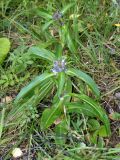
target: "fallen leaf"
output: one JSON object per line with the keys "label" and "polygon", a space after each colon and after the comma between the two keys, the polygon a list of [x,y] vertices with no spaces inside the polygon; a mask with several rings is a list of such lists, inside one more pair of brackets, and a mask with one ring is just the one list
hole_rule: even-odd
{"label": "fallen leaf", "polygon": [[75,18],[81,17],[80,16],[80,14],[72,14],[68,17],[73,20]]}
{"label": "fallen leaf", "polygon": [[18,158],[22,156],[23,154],[22,150],[19,148],[15,148],[12,152],[12,154],[14,158]]}
{"label": "fallen leaf", "polygon": [[120,92],[116,93],[115,94],[116,99],[120,100]]}
{"label": "fallen leaf", "polygon": [[88,30],[92,32],[94,29],[93,24],[88,23],[87,26],[87,28],[90,29]]}
{"label": "fallen leaf", "polygon": [[1,99],[1,102],[4,103],[8,103],[12,101],[12,97],[10,96],[6,96],[6,97]]}
{"label": "fallen leaf", "polygon": [[62,120],[62,118],[59,118],[55,120],[54,123],[56,125],[60,124]]}
{"label": "fallen leaf", "polygon": [[115,120],[119,121],[120,119],[120,114],[118,112],[114,112],[110,114],[109,113],[109,117],[111,120]]}
{"label": "fallen leaf", "polygon": [[114,26],[120,27],[120,24],[114,24]]}
{"label": "fallen leaf", "polygon": [[120,143],[119,143],[115,145],[115,148],[120,148]]}

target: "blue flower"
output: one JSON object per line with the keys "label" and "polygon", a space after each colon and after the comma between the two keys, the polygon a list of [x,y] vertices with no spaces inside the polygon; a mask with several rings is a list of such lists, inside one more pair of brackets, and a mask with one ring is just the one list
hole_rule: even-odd
{"label": "blue flower", "polygon": [[65,59],[61,59],[63,60],[58,60],[54,62],[52,72],[55,73],[61,72],[66,70],[66,64]]}

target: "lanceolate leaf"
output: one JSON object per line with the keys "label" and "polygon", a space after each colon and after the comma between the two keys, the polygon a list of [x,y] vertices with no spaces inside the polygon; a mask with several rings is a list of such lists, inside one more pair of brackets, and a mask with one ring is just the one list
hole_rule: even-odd
{"label": "lanceolate leaf", "polygon": [[64,95],[63,90],[64,92],[65,80],[66,77],[64,72],[60,72],[58,76],[58,86],[57,93],[58,97],[62,96],[62,92]]}
{"label": "lanceolate leaf", "polygon": [[72,103],[68,103],[64,104],[68,107],[66,107],[68,113],[78,113],[83,114],[90,117],[98,117],[98,116],[94,111],[94,110],[89,104],[85,103],[75,102],[70,102]]}
{"label": "lanceolate leaf", "polygon": [[66,43],[66,39],[67,31],[67,27],[68,26],[64,25],[60,28],[59,32],[60,40],[62,47],[64,47]]}
{"label": "lanceolate leaf", "polygon": [[52,81],[54,80],[49,80],[46,84],[46,82],[42,84],[39,90],[38,89],[39,94],[37,95],[36,93],[35,99],[33,104],[35,105],[35,106],[39,104],[40,101],[44,99],[44,97],[45,97],[49,94],[53,87],[54,82]]}
{"label": "lanceolate leaf", "polygon": [[[72,83],[70,77],[66,76],[66,81],[64,89],[64,93],[65,95],[71,93],[72,93]],[[65,100],[65,102],[69,102],[71,98],[71,96],[68,96],[64,98]]]}
{"label": "lanceolate leaf", "polygon": [[42,58],[53,62],[56,58],[55,59],[55,55],[51,52],[43,48],[36,47],[32,47],[27,51],[32,55],[34,55],[38,57],[38,58]]}
{"label": "lanceolate leaf", "polygon": [[100,95],[100,93],[98,87],[95,82],[94,82],[90,76],[80,70],[71,68],[72,69],[68,69],[66,72],[67,74],[71,76],[75,76],[82,80],[90,87],[97,97],[101,96]]}
{"label": "lanceolate leaf", "polygon": [[15,102],[19,101],[19,100],[25,96],[27,94],[29,94],[27,93],[35,89],[35,87],[36,87],[42,82],[54,76],[54,73],[45,73],[41,74],[41,75],[36,77],[31,83],[23,88],[20,92],[16,98]]}
{"label": "lanceolate leaf", "polygon": [[45,31],[53,22],[53,20],[49,20],[51,21],[45,23],[42,27],[42,30]]}
{"label": "lanceolate leaf", "polygon": [[65,119],[63,120],[62,120],[60,124],[58,124],[55,128],[55,135],[56,133],[55,138],[55,143],[59,145],[64,145],[66,140],[66,135],[68,131],[68,125],[66,121],[66,119]]}
{"label": "lanceolate leaf", "polygon": [[[72,92],[72,83],[69,77],[66,76],[64,72],[60,72],[58,75],[58,82],[57,86],[58,84],[57,88],[57,92],[55,96],[54,97],[53,103],[54,103],[62,96]],[[65,96],[67,97],[64,97],[65,102],[69,102],[71,98],[70,96]]]}
{"label": "lanceolate leaf", "polygon": [[64,14],[74,5],[75,5],[75,3],[71,3],[67,5],[61,10],[61,13]]}
{"label": "lanceolate leaf", "polygon": [[38,85],[40,86],[37,86],[32,90],[25,95],[22,99],[23,100],[19,102],[22,104],[27,102],[25,101],[29,101],[27,100],[34,96],[36,98],[34,99],[39,99],[39,103],[45,96],[45,94],[46,96],[49,91],[51,87],[52,88],[54,83],[52,79],[48,79],[46,80],[45,80]]}
{"label": "lanceolate leaf", "polygon": [[58,103],[57,103],[53,106],[50,108],[45,110],[42,115],[41,120],[41,129],[44,129],[42,130],[46,129],[53,124],[54,121],[61,115],[63,102],[64,100],[64,98],[61,98]]}
{"label": "lanceolate leaf", "polygon": [[74,42],[69,32],[69,29],[66,36],[67,40],[67,43],[68,47],[72,53],[75,53],[76,52],[76,48],[75,47]]}
{"label": "lanceolate leaf", "polygon": [[26,100],[26,99],[22,102],[24,103],[20,103],[18,106],[18,104],[14,106],[7,116],[6,120],[7,118],[8,122],[10,119],[14,119],[16,117],[18,118],[22,116],[24,113],[26,109],[26,107],[29,112],[29,107],[27,107],[32,105],[32,107],[33,107],[39,104],[40,101],[43,100],[44,97],[48,95],[48,94],[51,90],[53,86],[53,81],[51,80],[50,80],[46,82],[45,80],[45,83],[41,83],[40,85],[40,89],[38,89],[38,93],[39,91],[38,95],[37,93],[33,95]]}
{"label": "lanceolate leaf", "polygon": [[45,19],[48,20],[52,19],[52,15],[49,14],[46,10],[42,9],[36,9],[35,11],[38,16],[40,16]]}
{"label": "lanceolate leaf", "polygon": [[83,101],[87,103],[93,108],[94,112],[100,120],[104,123],[106,130],[107,134],[110,135],[111,133],[110,129],[110,125],[109,120],[103,108],[101,108],[101,106],[93,100],[87,96],[86,95],[82,95],[71,93],[70,95],[74,96],[74,97],[78,98]]}
{"label": "lanceolate leaf", "polygon": [[92,131],[98,130],[100,127],[100,122],[99,124],[98,120],[94,119],[89,119],[88,122],[89,130]]}
{"label": "lanceolate leaf", "polygon": [[61,45],[60,44],[56,46],[56,55],[57,59],[61,59],[63,51],[63,49]]}
{"label": "lanceolate leaf", "polygon": [[107,137],[106,129],[104,125],[102,125],[99,130],[99,136],[102,137]]}

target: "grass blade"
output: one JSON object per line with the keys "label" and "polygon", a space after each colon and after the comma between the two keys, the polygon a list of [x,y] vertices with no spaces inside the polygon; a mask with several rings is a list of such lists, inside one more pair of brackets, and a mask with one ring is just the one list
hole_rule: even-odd
{"label": "grass blade", "polygon": [[35,11],[37,15],[47,20],[48,20],[52,19],[52,15],[49,14],[46,10],[40,9],[36,9]]}
{"label": "grass blade", "polygon": [[75,5],[75,3],[71,3],[67,5],[61,10],[61,13],[64,14],[74,5]]}
{"label": "grass blade", "polygon": [[53,22],[53,20],[51,20],[47,22],[42,26],[42,30],[45,31],[47,28],[48,30],[48,28]]}
{"label": "grass blade", "polygon": [[71,53],[75,53],[76,52],[76,48],[75,47],[74,42],[68,30],[67,35],[67,43],[69,50],[70,48]]}
{"label": "grass blade", "polygon": [[5,112],[5,108],[3,108],[1,113],[0,120],[0,138],[1,138],[4,125],[4,120]]}

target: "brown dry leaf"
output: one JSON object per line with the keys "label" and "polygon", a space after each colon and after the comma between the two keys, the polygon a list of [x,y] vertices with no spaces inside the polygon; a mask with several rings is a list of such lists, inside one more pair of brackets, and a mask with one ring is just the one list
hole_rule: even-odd
{"label": "brown dry leaf", "polygon": [[112,112],[110,115],[109,113],[109,118],[112,120],[114,120],[112,116]]}
{"label": "brown dry leaf", "polygon": [[14,148],[14,151],[13,149],[12,154],[14,158],[18,158],[24,155],[23,154],[23,153],[21,149],[19,148]]}
{"label": "brown dry leaf", "polygon": [[86,134],[85,136],[86,140],[90,142],[90,135]]}
{"label": "brown dry leaf", "polygon": [[57,125],[61,123],[62,119],[61,117],[57,119],[54,121],[54,124]]}
{"label": "brown dry leaf", "polygon": [[59,33],[54,29],[50,29],[50,32],[53,37],[54,37]]}
{"label": "brown dry leaf", "polygon": [[116,92],[118,93],[115,93],[115,98],[119,100],[120,100],[120,92]]}
{"label": "brown dry leaf", "polygon": [[109,143],[109,139],[105,139],[105,143],[107,147]]}
{"label": "brown dry leaf", "polygon": [[105,5],[106,4],[106,0],[102,0],[102,4]]}
{"label": "brown dry leaf", "polygon": [[1,99],[1,102],[4,103],[8,103],[12,101],[12,97],[10,96],[6,96],[6,97]]}
{"label": "brown dry leaf", "polygon": [[87,26],[87,28],[90,29],[88,30],[92,32],[94,29],[93,24],[88,23]]}
{"label": "brown dry leaf", "polygon": [[116,148],[120,148],[120,143],[119,143],[115,145]]}
{"label": "brown dry leaf", "polygon": [[114,112],[110,114],[109,113],[109,118],[112,120],[116,121],[120,121],[120,114],[118,112]]}
{"label": "brown dry leaf", "polygon": [[72,97],[72,101],[75,102],[77,102],[79,99],[75,97]]}
{"label": "brown dry leaf", "polygon": [[120,27],[120,24],[114,24],[114,26]]}

